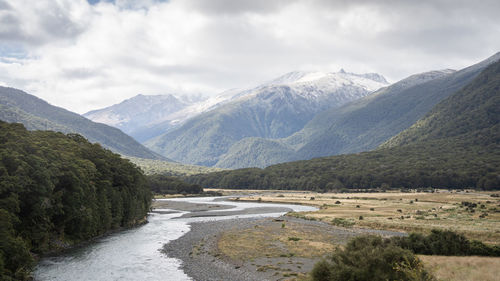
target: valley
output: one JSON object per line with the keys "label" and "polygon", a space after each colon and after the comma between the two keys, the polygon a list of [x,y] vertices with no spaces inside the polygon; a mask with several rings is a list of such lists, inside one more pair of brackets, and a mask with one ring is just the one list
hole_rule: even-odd
{"label": "valley", "polygon": [[305,0],[283,1],[243,0],[38,0],[0,0],[0,281],[114,281],[118,280],[233,281],[498,281],[500,274],[500,36],[500,1],[343,1]]}
{"label": "valley", "polygon": [[[499,110],[500,57],[499,52],[486,60],[457,71],[447,69],[416,74],[392,84],[376,73],[360,74],[345,72],[292,72],[248,90],[232,90],[207,99],[179,99],[172,95],[137,96],[110,107],[85,113],[97,123],[16,89],[0,87],[0,118],[11,123],[1,122],[0,219],[5,228],[0,244],[0,273],[14,280],[28,280],[34,274],[36,280],[114,280],[118,275],[120,280],[164,280],[164,274],[182,280],[324,280],[324,274],[350,276],[375,264],[380,278],[414,280],[496,280],[500,251],[500,204],[498,190],[500,185]],[[408,264],[395,260],[379,261],[389,257],[405,260]],[[123,247],[134,242],[136,247]],[[142,261],[135,265],[135,256]]]}

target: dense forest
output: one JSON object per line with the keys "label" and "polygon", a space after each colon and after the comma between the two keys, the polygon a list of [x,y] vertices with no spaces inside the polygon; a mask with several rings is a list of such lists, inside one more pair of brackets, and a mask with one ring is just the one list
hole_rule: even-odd
{"label": "dense forest", "polygon": [[465,87],[441,102],[430,112],[411,127],[384,144],[377,150],[355,154],[334,156],[274,165],[264,169],[252,168],[218,172],[209,174],[186,177],[187,182],[199,184],[203,187],[220,188],[263,189],[337,190],[347,188],[365,189],[370,188],[466,188],[495,189],[500,188],[500,61],[491,65]]}
{"label": "dense forest", "polygon": [[80,135],[59,133],[48,131],[28,131],[20,124],[11,124],[0,121],[0,280],[24,280],[28,278],[33,264],[34,256],[57,250],[100,235],[114,229],[133,226],[145,221],[145,217],[150,207],[151,195],[146,177],[142,173],[135,165],[97,144],[92,144]]}
{"label": "dense forest", "polygon": [[183,181],[178,178],[164,175],[154,174],[156,175],[151,175],[147,176],[148,183],[152,192],[155,194],[159,194],[163,195],[168,194],[199,194],[203,193],[203,188],[196,184],[190,184]]}

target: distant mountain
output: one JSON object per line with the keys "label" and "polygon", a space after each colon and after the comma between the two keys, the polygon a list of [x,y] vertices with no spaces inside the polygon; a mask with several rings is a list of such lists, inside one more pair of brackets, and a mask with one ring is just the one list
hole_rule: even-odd
{"label": "distant mountain", "polygon": [[142,158],[153,159],[167,159],[151,151],[118,129],[102,124],[93,122],[75,113],[66,110],[59,107],[53,106],[42,100],[17,89],[4,87],[0,87],[0,121],[23,123],[28,130],[48,130],[59,131],[65,133],[77,133],[82,135],[92,142],[98,142],[103,146],[115,152],[120,154]]}
{"label": "distant mountain", "polygon": [[[171,95],[138,95],[120,103],[101,109],[88,112],[82,115],[93,121],[109,125],[118,128],[139,141],[143,141],[155,136],[155,130],[150,130],[151,127],[168,119],[169,115],[185,108],[188,104]],[[162,128],[164,131],[168,129],[168,125],[166,128]]]}
{"label": "distant mountain", "polygon": [[[500,52],[484,61],[456,72],[452,70],[433,71],[411,76],[380,90],[369,96],[356,100],[341,107],[327,110],[317,115],[299,131],[289,137],[269,142],[257,139],[249,140],[243,140],[246,146],[256,146],[250,141],[257,142],[260,149],[256,149],[254,154],[239,143],[234,144],[215,166],[223,168],[262,167],[277,163],[304,159],[372,150],[392,137],[409,127],[430,110],[439,102],[469,83],[483,70],[492,63],[500,59]],[[274,157],[261,157],[263,153]]]}
{"label": "distant mountain", "polygon": [[184,163],[212,166],[216,164],[221,156],[228,151],[233,144],[247,137],[261,137],[271,139],[287,137],[300,129],[319,112],[326,109],[338,107],[346,103],[363,97],[388,84],[383,77],[377,74],[355,74],[342,71],[337,73],[303,72],[292,72],[253,89],[237,92],[231,92],[228,98],[222,99],[222,103],[211,110],[193,117],[177,128],[147,142],[146,146],[168,157]]}
{"label": "distant mountain", "polygon": [[[326,190],[380,188],[476,188],[488,190],[500,190],[500,61],[493,63],[489,59],[486,68],[484,63],[461,71],[462,75],[458,76],[459,72],[450,74],[433,80],[454,77],[460,82],[467,72],[474,77],[465,86],[444,98],[420,119],[411,126],[386,142],[376,150],[353,154],[346,154],[285,163],[270,166],[264,169],[252,168],[218,172],[209,174],[192,176],[186,179],[190,182],[213,188],[275,189]],[[478,69],[484,70],[479,74],[475,74]]]}

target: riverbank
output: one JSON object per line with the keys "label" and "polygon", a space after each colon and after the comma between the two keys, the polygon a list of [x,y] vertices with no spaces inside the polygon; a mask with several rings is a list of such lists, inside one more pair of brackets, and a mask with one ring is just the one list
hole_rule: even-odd
{"label": "riverbank", "polygon": [[191,230],[180,238],[165,245],[163,251],[170,257],[176,258],[182,261],[182,269],[189,276],[195,280],[287,280],[300,280],[305,277],[317,261],[335,247],[344,244],[352,237],[365,233],[374,233],[386,236],[399,235],[404,234],[394,232],[363,229],[351,229],[332,226],[328,224],[316,221],[310,221],[286,216],[278,218],[243,218],[203,222],[190,223]]}
{"label": "riverbank", "polygon": [[[470,239],[477,240],[490,244],[500,245],[500,198],[496,192],[475,191],[471,190],[464,191],[448,190],[433,190],[433,192],[399,192],[395,191],[358,193],[318,193],[306,191],[264,191],[249,191],[248,195],[240,198],[240,201],[251,202],[266,202],[315,206],[320,209],[314,212],[296,213],[297,217],[315,220],[320,220],[341,226],[350,225],[355,228],[368,228],[394,231],[428,233],[433,229],[448,229],[463,234]],[[240,190],[212,190],[217,192],[236,193]]]}

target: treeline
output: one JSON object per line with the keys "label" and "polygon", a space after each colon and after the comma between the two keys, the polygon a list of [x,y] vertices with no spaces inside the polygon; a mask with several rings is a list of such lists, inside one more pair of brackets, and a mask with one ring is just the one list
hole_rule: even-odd
{"label": "treeline", "polygon": [[199,194],[203,193],[203,188],[197,184],[193,184],[187,183],[177,178],[169,176],[156,174],[147,176],[148,181],[150,188],[153,193],[162,195],[169,194]]}
{"label": "treeline", "polygon": [[264,169],[254,168],[241,169],[186,177],[186,181],[200,185],[205,188],[260,189],[306,190],[321,191],[349,189],[400,188],[475,188],[489,190],[500,188],[500,145],[478,146],[460,145],[459,140],[450,139],[431,141],[421,144],[409,145],[355,154],[334,156],[302,161],[291,162],[270,166]]}
{"label": "treeline", "polygon": [[151,194],[146,178],[135,165],[97,144],[92,144],[80,135],[40,131],[29,132],[20,124],[11,124],[0,121],[0,280],[25,280],[29,278],[34,256],[65,247],[97,236],[117,228],[133,226],[144,221],[151,204]]}

